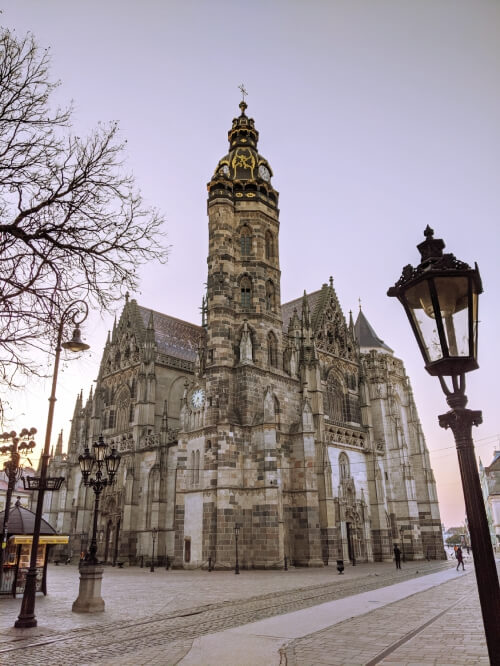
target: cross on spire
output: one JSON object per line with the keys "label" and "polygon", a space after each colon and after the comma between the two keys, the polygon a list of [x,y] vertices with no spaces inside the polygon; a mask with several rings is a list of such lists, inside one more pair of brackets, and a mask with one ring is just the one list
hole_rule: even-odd
{"label": "cross on spire", "polygon": [[249,94],[248,93],[245,88],[243,83],[238,86],[238,87],[242,94],[242,101],[245,102],[245,96]]}

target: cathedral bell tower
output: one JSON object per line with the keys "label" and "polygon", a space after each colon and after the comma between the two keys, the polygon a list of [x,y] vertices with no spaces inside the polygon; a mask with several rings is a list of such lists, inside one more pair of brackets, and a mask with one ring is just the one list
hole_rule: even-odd
{"label": "cathedral bell tower", "polygon": [[229,376],[223,370],[241,365],[253,365],[266,370],[282,370],[282,328],[278,240],[279,228],[278,193],[272,186],[272,170],[268,162],[257,150],[259,134],[253,120],[246,115],[247,104],[243,100],[239,106],[242,114],[233,119],[232,126],[228,133],[229,151],[218,163],[213,176],[208,185],[209,245],[208,259],[206,364],[207,395],[218,396],[217,422],[231,420],[237,408],[228,397]]}

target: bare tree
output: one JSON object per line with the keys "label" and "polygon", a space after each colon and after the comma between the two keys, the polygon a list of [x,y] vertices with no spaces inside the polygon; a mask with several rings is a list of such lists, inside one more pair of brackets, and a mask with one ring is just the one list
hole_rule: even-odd
{"label": "bare tree", "polygon": [[166,259],[166,249],[161,243],[163,218],[156,210],[146,207],[123,165],[124,143],[119,140],[117,124],[99,125],[88,138],[83,139],[70,133],[71,109],[52,108],[51,95],[59,84],[49,79],[49,52],[40,48],[31,34],[21,38],[7,29],[0,29],[0,382],[12,386],[17,372],[28,374],[38,371],[29,352],[35,349],[46,349],[64,307],[73,298],[83,298],[102,310],[122,296],[125,290],[137,288],[137,267],[146,262]]}

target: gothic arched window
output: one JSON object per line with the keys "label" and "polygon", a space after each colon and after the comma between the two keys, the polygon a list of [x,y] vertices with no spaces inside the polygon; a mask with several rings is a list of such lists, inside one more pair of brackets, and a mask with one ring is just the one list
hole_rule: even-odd
{"label": "gothic arched window", "polygon": [[131,397],[132,399],[136,399],[137,395],[137,381],[135,377],[134,377],[131,382],[130,389]]}
{"label": "gothic arched window", "polygon": [[190,459],[191,471],[190,469],[191,475],[191,485],[194,485],[195,481],[195,464],[196,466],[195,459],[195,453],[193,450],[191,453]]}
{"label": "gothic arched window", "polygon": [[241,308],[251,308],[252,292],[252,285],[250,279],[245,275],[241,280],[240,284]]}
{"label": "gothic arched window", "polygon": [[276,396],[273,397],[274,401],[274,405],[275,419],[276,428],[279,429],[280,427],[280,404]]}
{"label": "gothic arched window", "polygon": [[158,467],[154,467],[149,474],[148,485],[147,508],[147,514],[146,519],[147,527],[151,527],[152,521],[153,503],[159,501],[160,485],[160,473]]}
{"label": "gothic arched window", "polygon": [[349,461],[348,457],[346,453],[342,452],[339,456],[339,467],[340,479],[343,480],[350,478],[350,468]]}
{"label": "gothic arched window", "polygon": [[342,387],[336,378],[330,375],[327,381],[326,392],[325,411],[331,421],[343,422],[343,401],[344,399]]}
{"label": "gothic arched window", "polygon": [[266,282],[266,311],[275,311],[275,288],[271,280]]}
{"label": "gothic arched window", "polygon": [[246,225],[242,227],[240,234],[240,249],[242,257],[246,257],[250,255],[252,248],[252,237],[250,228]]}
{"label": "gothic arched window", "polygon": [[195,484],[199,485],[200,477],[200,451],[198,450],[196,451],[195,462]]}
{"label": "gothic arched window", "polygon": [[265,238],[265,255],[266,259],[270,259],[274,258],[274,238],[271,232],[270,231],[266,231]]}
{"label": "gothic arched window", "polygon": [[277,342],[276,337],[273,332],[270,332],[267,337],[268,355],[268,362],[270,367],[277,367],[278,364],[277,361],[278,356],[277,351]]}

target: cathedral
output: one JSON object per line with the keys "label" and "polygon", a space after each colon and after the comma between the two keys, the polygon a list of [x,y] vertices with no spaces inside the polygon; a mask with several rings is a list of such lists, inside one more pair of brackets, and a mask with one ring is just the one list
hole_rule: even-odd
{"label": "cathedral", "polygon": [[208,185],[208,276],[200,326],[146,308],[127,296],[120,316],[105,344],[95,387],[86,400],[79,394],[74,410],[66,454],[60,437],[50,463],[49,475],[66,477],[60,490],[46,495],[44,516],[59,532],[70,535],[70,550],[76,558],[87,546],[92,524],[94,492],[83,484],[77,457],[101,435],[122,454],[117,482],[103,492],[99,514],[98,556],[103,562],[135,564],[150,562],[154,541],[156,562],[180,568],[210,567],[223,569],[234,566],[236,531],[241,568],[282,568],[286,560],[294,566],[322,566],[345,562],[391,561],[396,543],[408,559],[443,558],[441,525],[435,481],[408,376],[402,362],[377,335],[360,309],[356,322],[345,319],[331,279],[314,292],[283,304],[280,297],[279,224],[278,192],[274,189],[272,167],[258,151],[259,135],[243,101],[228,133],[229,150],[219,161]]}

